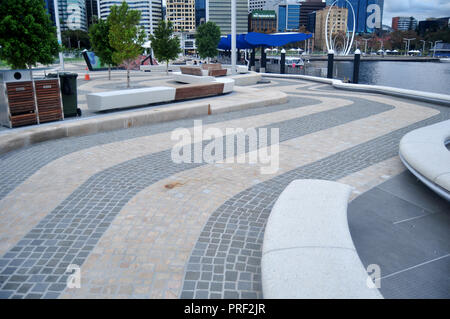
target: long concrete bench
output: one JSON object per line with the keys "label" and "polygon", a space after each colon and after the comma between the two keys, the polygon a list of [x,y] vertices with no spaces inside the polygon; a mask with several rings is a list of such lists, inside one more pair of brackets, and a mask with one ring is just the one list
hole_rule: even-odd
{"label": "long concrete bench", "polygon": [[155,87],[135,89],[121,90],[112,91],[89,94],[87,94],[87,102],[89,110],[96,112],[107,110],[125,108],[172,101],[175,99],[176,89],[171,87],[162,87]]}
{"label": "long concrete bench", "polygon": [[282,193],[275,204],[269,217],[264,236],[262,259],[262,285],[264,298],[274,299],[345,298],[355,299],[362,298],[383,298],[378,290],[368,286],[368,274],[359,258],[351,237],[347,220],[347,204],[352,189],[348,186],[340,183],[318,180],[295,180]]}
{"label": "long concrete bench", "polygon": [[450,141],[450,119],[433,125],[417,129],[408,133],[400,140],[399,153],[401,159],[405,165],[416,177],[438,194],[450,201],[450,152],[446,146]]}
{"label": "long concrete bench", "polygon": [[89,110],[97,112],[114,109],[120,109],[174,101],[193,99],[214,96],[232,92],[234,87],[234,80],[227,78],[218,78],[214,82],[206,83],[200,83],[180,86],[175,88],[171,87],[154,87],[138,89],[121,90],[97,93],[92,93],[87,95],[87,101]]}

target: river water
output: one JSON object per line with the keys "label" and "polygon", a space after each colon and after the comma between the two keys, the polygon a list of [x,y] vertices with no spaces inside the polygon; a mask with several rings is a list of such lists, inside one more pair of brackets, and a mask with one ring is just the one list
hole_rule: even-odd
{"label": "river water", "polygon": [[[378,61],[371,61],[369,62],[361,62],[360,67],[360,76],[359,83],[377,85],[387,86],[445,94],[450,94],[450,63],[428,62],[400,62]],[[319,76],[326,76],[327,61],[311,61],[304,70],[287,68],[289,73],[304,74]],[[348,61],[335,61],[335,66],[334,70],[335,78],[342,79],[353,79],[353,62]]]}

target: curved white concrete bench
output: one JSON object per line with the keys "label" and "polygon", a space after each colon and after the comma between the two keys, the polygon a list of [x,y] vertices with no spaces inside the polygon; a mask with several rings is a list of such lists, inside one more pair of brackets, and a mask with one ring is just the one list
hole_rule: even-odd
{"label": "curved white concrete bench", "polygon": [[441,196],[450,201],[450,152],[446,147],[446,143],[450,142],[450,119],[436,124],[418,129],[410,132],[403,137],[400,142],[399,151],[400,157],[407,168],[418,178],[425,184]]}
{"label": "curved white concrete bench", "polygon": [[349,298],[383,298],[376,288],[369,288],[367,284],[368,275],[355,249],[349,230],[347,220],[347,204],[352,189],[348,186],[340,183],[318,180],[295,180],[283,192],[278,199],[273,208],[266,227],[263,246],[262,265],[262,281],[264,298],[275,299],[334,298],[338,299]]}

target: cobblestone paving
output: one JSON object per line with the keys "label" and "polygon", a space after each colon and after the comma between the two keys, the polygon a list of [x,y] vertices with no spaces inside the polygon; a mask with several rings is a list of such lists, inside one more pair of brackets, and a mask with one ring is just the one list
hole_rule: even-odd
{"label": "cobblestone paving", "polygon": [[[136,194],[150,184],[184,170],[194,168],[203,164],[175,164],[170,160],[171,149],[132,160],[107,169],[91,178],[48,215],[15,246],[0,259],[0,280],[4,297],[52,298],[57,296],[65,287],[67,276],[64,272],[68,265],[73,264],[82,265],[85,259],[122,207]],[[363,106],[353,105],[265,126],[280,128],[280,142],[300,136],[393,109],[393,106],[367,103]],[[246,142],[246,152],[250,151]],[[17,282],[26,282],[20,286]],[[203,142],[204,147],[209,142]]]}
{"label": "cobblestone paving", "polygon": [[283,174],[272,179],[254,186],[229,199],[211,215],[200,236],[187,265],[181,298],[262,298],[261,275],[261,268],[260,264],[265,225],[275,201],[291,181],[298,179],[321,179],[334,181],[388,159],[397,155],[399,141],[408,131],[447,119],[448,116],[438,115],[426,120],[388,134],[318,161]]}
{"label": "cobblestone paving", "polygon": [[[84,149],[114,142],[132,139],[138,137],[151,135],[164,132],[169,132],[179,127],[191,127],[194,122],[190,119],[155,124],[154,125],[102,133],[97,134],[94,136],[75,137],[41,143],[27,148],[0,155],[0,200],[8,194],[26,179],[41,168],[52,161],[65,155]],[[301,100],[293,100],[283,105],[252,109],[210,116],[200,117],[204,124],[211,124],[254,115],[271,113],[277,111],[314,104],[314,100],[306,98]]]}
{"label": "cobblestone paving", "polygon": [[[170,149],[123,162],[93,175],[45,217],[0,259],[0,298],[57,298],[66,287],[66,269],[69,264],[83,265],[113,221],[127,203],[146,187],[181,172],[199,167],[204,164],[173,164],[170,158]],[[259,262],[264,225],[274,201],[282,190],[291,180],[299,178],[320,178],[336,180],[391,158],[397,154],[399,140],[403,134],[415,128],[449,118],[449,113],[443,108],[438,108],[442,113],[427,120],[414,124],[312,163],[295,169],[252,187],[230,198],[211,215],[203,229],[186,267],[182,298],[202,298],[261,297],[260,269]],[[0,198],[5,196],[18,185],[43,166],[62,156],[88,147],[170,131],[176,128],[192,126],[192,119],[151,126],[42,143],[26,149],[9,153],[1,157],[0,171],[11,172],[13,184]],[[280,127],[280,142],[292,140],[299,137],[333,127],[340,127],[358,119],[369,118],[392,110],[393,106],[347,93],[332,93],[350,100],[356,104],[269,124],[265,128]],[[287,105],[242,111],[203,118],[204,124],[215,123],[257,114],[268,114],[284,109],[317,103],[314,99],[303,98],[293,98]],[[311,85],[307,93],[324,94],[319,91],[312,92],[317,86]],[[1,179],[0,184],[7,186],[10,181]],[[290,86],[280,81],[279,89]],[[293,89],[295,96],[302,93]]]}

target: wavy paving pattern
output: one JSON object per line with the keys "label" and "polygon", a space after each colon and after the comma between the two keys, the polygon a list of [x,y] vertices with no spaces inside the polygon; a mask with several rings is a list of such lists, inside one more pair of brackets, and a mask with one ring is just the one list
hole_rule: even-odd
{"label": "wavy paving pattern", "polygon": [[[205,164],[174,164],[170,157],[172,150],[168,149],[122,162],[93,175],[47,215],[19,241],[0,258],[0,298],[58,298],[66,287],[66,267],[71,264],[83,265],[120,212],[141,191],[158,182],[188,170],[194,170]],[[318,178],[336,180],[396,156],[400,137],[411,129],[449,118],[449,112],[444,113],[394,131],[345,150],[282,174],[245,190],[230,198],[216,210],[208,212],[209,218],[200,235],[185,270],[182,298],[261,298],[260,269],[261,246],[265,223],[275,199],[289,182],[298,178]],[[179,127],[192,127],[192,120],[184,120],[139,128],[43,143],[23,150],[10,153],[1,157],[0,172],[5,171],[5,178],[0,179],[0,186],[6,187],[0,194],[0,200],[40,168],[62,156],[86,148],[170,131]],[[394,107],[363,95],[343,94],[335,94],[354,102],[354,104],[264,125],[265,128],[280,128],[280,142],[288,142],[300,137],[327,129],[344,127],[352,122],[392,112]],[[211,124],[242,117],[263,114],[270,118],[271,113],[317,103],[313,98],[302,98],[297,90],[286,105],[242,111],[203,118],[204,124]],[[280,89],[290,85],[279,80]],[[244,152],[253,151],[246,145]]]}
{"label": "wavy paving pattern", "polygon": [[187,266],[181,298],[262,298],[260,262],[265,225],[271,210],[277,198],[290,182],[297,179],[322,179],[334,181],[377,163],[396,156],[398,152],[398,144],[402,136],[411,130],[443,120],[442,115],[434,117],[388,134],[313,163],[299,168],[252,187],[227,200],[223,205],[212,214],[205,226],[197,243]]}
{"label": "wavy paving pattern", "polygon": [[[138,192],[157,181],[184,170],[194,168],[203,164],[174,164],[170,157],[170,149],[122,163],[93,176],[47,216],[34,228],[22,240],[0,259],[2,288],[4,297],[12,297],[32,292],[28,297],[37,298],[41,297],[48,298],[56,297],[65,287],[67,276],[64,272],[69,264],[82,265],[85,259],[122,207]],[[268,128],[280,127],[280,142],[355,120],[390,110],[392,106],[369,103],[362,107],[353,105],[269,125]],[[247,146],[246,152],[250,151]]]}

